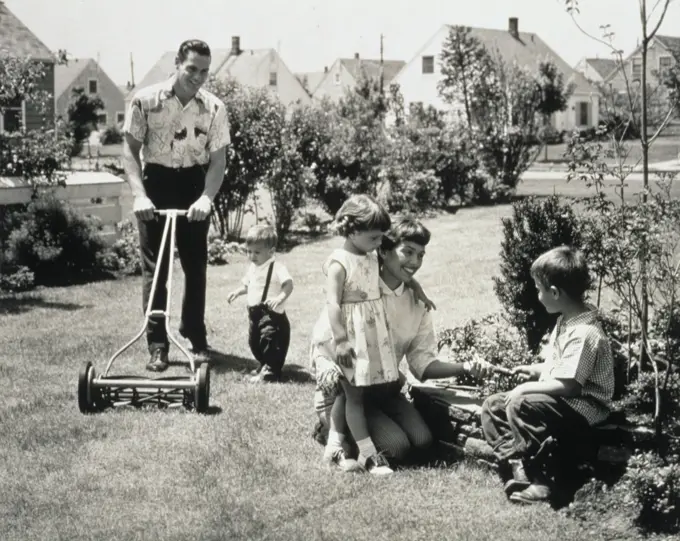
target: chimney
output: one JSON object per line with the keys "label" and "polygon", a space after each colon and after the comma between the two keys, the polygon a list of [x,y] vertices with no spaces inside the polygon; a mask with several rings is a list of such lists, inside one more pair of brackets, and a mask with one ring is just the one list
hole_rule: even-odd
{"label": "chimney", "polygon": [[358,52],[355,52],[354,54],[354,58],[358,60],[360,57]]}
{"label": "chimney", "polygon": [[508,30],[512,37],[516,38],[514,39],[519,39],[518,22],[518,18],[516,17],[510,17],[508,21],[509,21],[509,23]]}
{"label": "chimney", "polygon": [[240,44],[240,37],[238,36],[232,36],[232,41],[231,50],[230,54],[233,55],[237,56],[241,53]]}
{"label": "chimney", "polygon": [[324,66],[324,73],[328,73],[328,66]]}

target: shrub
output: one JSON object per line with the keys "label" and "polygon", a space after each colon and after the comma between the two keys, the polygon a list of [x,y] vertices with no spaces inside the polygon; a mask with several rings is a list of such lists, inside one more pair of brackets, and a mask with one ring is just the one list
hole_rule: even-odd
{"label": "shrub", "polygon": [[124,274],[129,275],[138,275],[142,273],[138,232],[135,222],[132,220],[126,220],[117,224],[118,238],[111,248],[111,252],[115,258],[114,262],[112,265],[112,270],[120,271]]}
{"label": "shrub", "polygon": [[[509,368],[525,364],[532,364],[536,358],[527,347],[521,335],[498,315],[492,315],[480,320],[470,320],[464,325],[443,331],[439,336],[438,347],[440,351],[445,350],[452,362],[459,362],[472,361],[478,356],[494,365]],[[493,393],[510,390],[515,384],[506,376],[494,374],[484,380],[481,384],[481,396],[487,396]],[[456,378],[459,384],[473,384],[477,383],[471,376],[466,375]]]}
{"label": "shrub", "polygon": [[390,212],[398,213],[421,214],[430,212],[442,206],[442,200],[440,192],[440,183],[433,170],[420,171],[402,175],[398,169],[391,169],[384,173],[384,178],[378,191],[378,200],[386,206]]}
{"label": "shrub", "polygon": [[121,130],[116,126],[108,126],[104,131],[102,135],[101,140],[102,145],[110,145],[119,144],[123,142],[123,134]]}
{"label": "shrub", "polygon": [[674,462],[666,463],[657,455],[651,452],[647,452],[632,457],[629,462],[627,471],[622,480],[622,484],[633,497],[631,504],[638,512],[636,523],[643,529],[656,532],[669,533],[676,533],[680,531],[680,466],[677,462],[678,456],[673,457]]}
{"label": "shrub", "polygon": [[542,253],[557,246],[564,245],[581,246],[580,223],[571,205],[561,202],[556,195],[543,200],[530,198],[514,203],[512,217],[502,219],[503,231],[503,239],[501,245],[501,277],[494,277],[494,290],[510,321],[525,336],[529,350],[536,352],[545,333],[554,326],[557,317],[548,313],[539,301],[530,271],[533,261]]}
{"label": "shrub", "polygon": [[208,238],[208,265],[224,265],[228,263],[228,257],[231,252],[230,244],[216,233],[211,231]]}
{"label": "shrub", "polygon": [[11,292],[19,292],[31,290],[35,287],[35,277],[33,272],[28,267],[22,266],[11,272],[0,275],[0,290]]}
{"label": "shrub", "polygon": [[41,195],[32,201],[23,215],[21,226],[10,233],[8,241],[8,251],[9,261],[17,267],[25,266],[35,274],[35,283],[45,285],[65,285],[86,277],[93,277],[100,271],[99,262],[105,246],[100,236],[97,221],[83,216],[51,195]]}

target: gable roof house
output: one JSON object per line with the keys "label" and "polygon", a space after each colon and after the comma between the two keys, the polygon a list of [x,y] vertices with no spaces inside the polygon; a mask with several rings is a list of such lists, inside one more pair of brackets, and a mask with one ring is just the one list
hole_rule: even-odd
{"label": "gable roof house", "polygon": [[314,91],[322,81],[328,71],[327,65],[322,72],[310,72],[296,73],[295,76],[299,80],[310,96],[313,96]]}
{"label": "gable roof house", "polygon": [[[680,37],[656,35],[648,45],[647,60],[647,83],[655,86],[659,84],[659,74],[680,62]],[[614,69],[603,79],[603,83],[611,86],[612,90],[625,91],[625,83],[626,77],[630,85],[633,81],[639,81],[642,73],[641,45],[639,46],[624,60],[622,65],[617,63]]]}
{"label": "gable roof house", "polygon": [[[266,88],[276,95],[286,107],[299,103],[306,104],[312,103],[310,96],[296,76],[291,72],[275,49],[241,49],[239,36],[233,36],[231,49],[211,49],[212,56],[210,68],[210,73],[220,80],[232,78],[242,85],[259,88]],[[170,51],[163,54],[159,60],[126,97],[126,108],[137,90],[167,80],[176,72],[175,62],[176,52]]]}
{"label": "gable roof house", "polygon": [[312,92],[312,97],[316,100],[327,98],[337,102],[349,90],[356,86],[362,71],[371,79],[378,79],[382,70],[384,89],[388,88],[397,73],[405,66],[406,62],[399,60],[384,60],[381,67],[381,61],[377,59],[362,59],[356,52],[353,58],[337,58],[329,69],[324,69],[324,76]]}
{"label": "gable roof house", "polygon": [[68,107],[71,101],[74,89],[82,87],[87,95],[98,95],[104,103],[104,109],[98,112],[98,128],[104,128],[108,126],[116,126],[124,121],[125,105],[125,97],[121,90],[102,69],[96,60],[89,58],[83,59],[70,59],[67,64],[57,65],[55,69],[55,110],[57,115],[66,118]]}
{"label": "gable roof house", "polygon": [[[45,73],[39,84],[39,88],[54,96],[54,79],[55,57],[47,46],[20,21],[7,7],[4,2],[0,1],[0,54],[23,59],[30,59],[42,65]],[[54,120],[53,101],[49,100],[46,111],[41,112],[37,105],[24,101],[4,105],[4,112],[0,117],[0,132],[17,130],[22,128],[33,129],[53,124]]]}
{"label": "gable roof house", "polygon": [[604,58],[582,58],[574,67],[575,70],[583,74],[589,82],[598,83],[602,83],[606,77],[616,69],[617,63],[616,59]]}
{"label": "gable roof house", "polygon": [[[537,70],[539,63],[545,61],[552,61],[563,76],[565,84],[573,84],[573,91],[565,111],[555,113],[551,120],[553,127],[558,130],[571,130],[578,128],[597,126],[599,122],[599,95],[597,90],[583,75],[572,68],[535,33],[519,31],[519,23],[517,18],[511,16],[507,30],[479,28],[471,28],[471,35],[479,40],[489,51],[500,54],[501,58],[508,63],[515,62],[520,66],[533,70]],[[431,105],[440,110],[458,110],[459,106],[446,104],[439,95],[437,88],[441,73],[440,56],[446,39],[452,26],[447,24],[442,26],[395,77],[393,82],[399,84],[407,111],[413,106],[424,106]]]}

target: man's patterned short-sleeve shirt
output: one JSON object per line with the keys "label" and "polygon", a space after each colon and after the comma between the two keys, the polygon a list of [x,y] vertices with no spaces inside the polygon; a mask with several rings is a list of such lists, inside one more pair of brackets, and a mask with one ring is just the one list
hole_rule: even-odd
{"label": "man's patterned short-sleeve shirt", "polygon": [[575,411],[584,416],[591,425],[604,421],[609,415],[614,388],[614,364],[610,343],[599,322],[597,310],[592,310],[566,321],[560,316],[551,335],[546,362],[540,380],[553,379],[575,379],[581,386],[581,396],[563,398]]}
{"label": "man's patterned short-sleeve shirt", "polygon": [[210,159],[210,153],[230,144],[230,130],[225,107],[222,101],[210,92],[200,89],[192,100],[183,106],[173,91],[174,77],[167,81],[141,89],[134,96],[127,112],[123,131],[142,143],[142,158],[145,163],[152,163],[174,168],[188,167],[207,164]]}

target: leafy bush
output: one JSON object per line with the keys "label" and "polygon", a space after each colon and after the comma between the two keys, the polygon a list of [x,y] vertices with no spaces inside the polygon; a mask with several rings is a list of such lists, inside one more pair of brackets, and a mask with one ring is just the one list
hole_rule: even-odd
{"label": "leafy bush", "polygon": [[232,253],[231,245],[216,233],[211,232],[208,237],[208,265],[224,265],[228,263],[228,256]]}
{"label": "leafy bush", "polygon": [[35,277],[33,272],[28,267],[22,266],[11,272],[0,275],[0,290],[11,292],[19,292],[31,290],[35,287]]}
{"label": "leafy bush", "polygon": [[[459,362],[472,361],[478,356],[496,366],[511,368],[525,364],[531,364],[537,359],[527,347],[521,335],[498,315],[492,315],[480,320],[470,320],[465,325],[446,330],[439,334],[438,347],[440,351],[444,350],[452,362]],[[469,374],[456,378],[460,384],[470,384],[481,383],[481,396],[487,396],[493,393],[510,390],[515,384],[506,376],[495,374],[478,383]]]}
{"label": "leafy bush", "polygon": [[390,212],[398,213],[421,214],[430,212],[441,207],[440,182],[432,170],[413,172],[407,175],[401,175],[399,169],[390,169],[385,171],[384,178],[378,190],[378,200],[386,206]]}
{"label": "leafy bush", "polygon": [[111,247],[110,251],[113,255],[115,259],[111,265],[111,270],[116,270],[128,275],[139,275],[142,271],[138,232],[135,221],[129,219],[117,224],[118,238]]}
{"label": "leafy bush", "polygon": [[45,285],[66,285],[83,278],[94,277],[101,269],[99,263],[106,246],[100,237],[98,224],[96,220],[83,216],[51,195],[41,195],[32,201],[23,215],[20,227],[10,233],[8,241],[8,256],[10,263],[18,267],[25,266],[35,274],[35,283]]}
{"label": "leafy bush", "polygon": [[123,142],[123,133],[116,125],[110,126],[105,129],[102,135],[101,140],[102,145],[110,145],[119,144]]}
{"label": "leafy bush", "polygon": [[494,277],[494,291],[505,310],[511,323],[525,336],[529,350],[536,352],[545,333],[555,325],[556,315],[548,314],[538,298],[530,269],[534,260],[545,251],[561,245],[571,245],[577,247],[581,245],[580,223],[571,205],[561,202],[557,195],[544,199],[529,198],[514,203],[512,217],[502,219],[503,231],[503,239],[501,245],[501,277]]}
{"label": "leafy bush", "polygon": [[621,483],[633,497],[631,504],[638,512],[636,523],[645,530],[667,533],[680,533],[680,467],[677,456],[672,457],[672,461],[666,462],[652,452],[647,452],[632,457],[629,462],[627,471]]}

